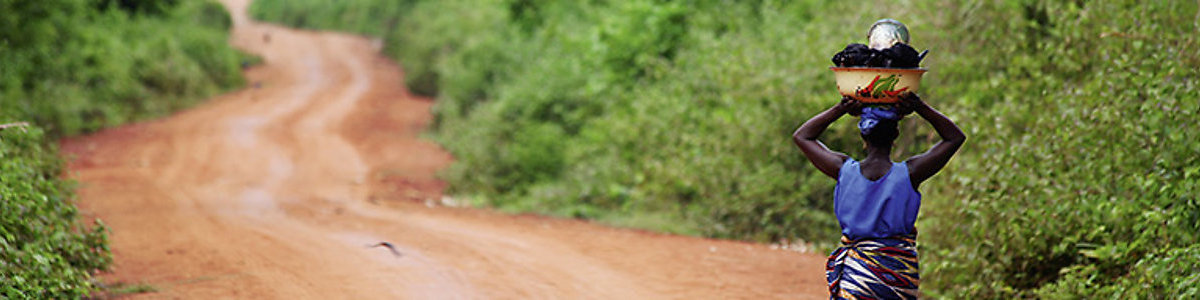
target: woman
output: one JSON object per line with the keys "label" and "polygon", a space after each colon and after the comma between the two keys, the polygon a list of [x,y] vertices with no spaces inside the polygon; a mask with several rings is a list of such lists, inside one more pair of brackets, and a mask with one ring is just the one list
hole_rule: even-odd
{"label": "woman", "polygon": [[[835,212],[842,230],[842,246],[832,253],[827,263],[826,273],[832,299],[915,299],[919,282],[917,255],[915,244],[916,230],[914,226],[920,203],[919,184],[942,169],[965,140],[965,135],[951,120],[927,105],[916,94],[908,93],[895,107],[865,107],[852,98],[846,97],[838,104],[806,121],[794,134],[794,141],[816,168],[837,181],[834,197]],[[942,139],[925,153],[898,163],[889,160],[893,144],[898,134],[897,123],[905,115],[914,112],[929,122]],[[857,161],[844,154],[832,151],[818,140],[819,135],[843,114],[862,115],[858,125],[868,154],[864,160]]]}

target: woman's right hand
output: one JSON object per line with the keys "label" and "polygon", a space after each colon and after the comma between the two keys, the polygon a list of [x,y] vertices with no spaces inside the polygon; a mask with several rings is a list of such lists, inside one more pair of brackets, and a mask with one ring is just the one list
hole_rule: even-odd
{"label": "woman's right hand", "polygon": [[859,101],[849,96],[843,96],[842,100],[836,106],[843,112],[856,117],[861,115],[862,109],[862,103]]}

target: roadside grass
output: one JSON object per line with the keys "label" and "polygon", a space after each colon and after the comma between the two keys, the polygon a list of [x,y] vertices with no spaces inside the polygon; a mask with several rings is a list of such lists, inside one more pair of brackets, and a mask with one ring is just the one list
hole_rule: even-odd
{"label": "roadside grass", "polygon": [[158,292],[160,290],[152,285],[144,283],[132,283],[119,282],[107,285],[102,285],[103,289],[98,294],[87,297],[86,299],[97,300],[120,299],[129,297],[134,295],[141,294]]}

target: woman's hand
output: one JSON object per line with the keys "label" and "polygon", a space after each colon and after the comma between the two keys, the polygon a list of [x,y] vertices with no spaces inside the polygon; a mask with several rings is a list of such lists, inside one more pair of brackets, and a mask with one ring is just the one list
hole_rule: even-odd
{"label": "woman's hand", "polygon": [[924,154],[917,155],[907,160],[909,168],[910,180],[915,188],[922,182],[940,171],[961,146],[965,142],[966,136],[956,124],[944,115],[927,105],[915,94],[910,93],[901,98],[900,106],[902,110],[914,112],[930,123],[942,139]]}
{"label": "woman's hand", "polygon": [[832,123],[845,114],[857,115],[861,113],[861,103],[851,97],[844,97],[840,102],[811,118],[800,126],[793,135],[793,141],[802,151],[814,166],[828,176],[836,180],[838,177],[841,164],[849,157],[844,154],[830,150],[822,143],[818,139],[821,133]]}
{"label": "woman's hand", "polygon": [[906,116],[912,113],[921,107],[925,105],[919,96],[914,93],[905,93],[899,97],[900,102],[896,105],[898,114],[902,116]]}
{"label": "woman's hand", "polygon": [[842,112],[856,117],[860,115],[862,110],[862,103],[859,101],[849,96],[843,96],[842,100],[836,105],[837,109]]}

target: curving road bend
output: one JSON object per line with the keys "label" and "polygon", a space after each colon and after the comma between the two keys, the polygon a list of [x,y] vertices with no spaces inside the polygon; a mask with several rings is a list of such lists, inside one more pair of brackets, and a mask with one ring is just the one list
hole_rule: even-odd
{"label": "curving road bend", "polygon": [[[110,227],[114,267],[100,276],[105,282],[147,283],[158,291],[133,296],[139,298],[344,299],[491,299],[570,298],[575,299],[824,298],[823,256],[776,249],[758,244],[675,236],[605,227],[586,222],[440,206],[444,185],[434,174],[453,159],[443,150],[418,136],[430,120],[430,100],[412,96],[402,86],[402,69],[381,55],[369,39],[344,34],[295,30],[251,21],[244,13],[249,0],[223,0],[234,16],[233,45],[264,57],[265,63],[246,72],[252,87],[215,98],[195,108],[161,120],[140,123],[62,141],[61,146],[70,159],[68,176],[80,182],[79,205],[86,218],[99,217]],[[367,247],[388,241],[397,254],[384,247]]]}

